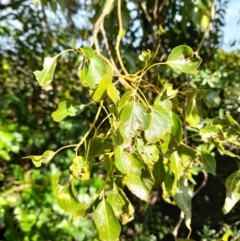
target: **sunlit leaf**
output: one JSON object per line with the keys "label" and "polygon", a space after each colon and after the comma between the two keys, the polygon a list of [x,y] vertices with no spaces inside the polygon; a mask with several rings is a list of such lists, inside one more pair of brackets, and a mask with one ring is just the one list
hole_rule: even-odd
{"label": "sunlit leaf", "polygon": [[80,180],[89,180],[90,176],[90,166],[89,161],[85,160],[84,159],[82,156],[76,156],[73,160],[73,162],[71,166],[70,167],[71,172],[73,176],[74,177]]}
{"label": "sunlit leaf", "polygon": [[196,93],[194,92],[190,92],[188,93],[187,94],[187,103],[185,112],[186,114],[186,121],[191,125],[195,127],[197,127],[198,124],[201,120],[201,115],[199,115],[198,110],[196,106]]}
{"label": "sunlit leaf", "polygon": [[120,100],[118,105],[119,105],[118,110],[119,114],[123,108],[131,101],[131,97],[133,96],[134,92],[135,91],[128,91],[124,93]]}
{"label": "sunlit leaf", "polygon": [[88,155],[90,157],[95,157],[100,155],[103,154],[111,152],[113,148],[113,143],[111,138],[106,138],[106,139],[99,137],[95,137],[97,138],[93,138],[89,143],[90,147]]}
{"label": "sunlit leaf", "polygon": [[89,58],[94,58],[95,54],[93,49],[90,47],[82,47],[81,50],[82,54],[86,57]]}
{"label": "sunlit leaf", "polygon": [[224,215],[225,214],[227,214],[235,205],[240,199],[240,170],[238,170],[230,175],[226,180],[225,185],[227,190],[225,202],[223,208]]}
{"label": "sunlit leaf", "polygon": [[75,218],[79,216],[85,216],[85,212],[86,204],[82,204],[77,200],[76,195],[76,190],[74,190],[74,185],[70,182],[72,181],[71,176],[66,174],[62,174],[55,182],[53,187],[56,195],[57,201],[59,205],[63,210],[72,214],[74,219]]}
{"label": "sunlit leaf", "polygon": [[85,110],[86,105],[81,104],[71,101],[63,101],[58,104],[58,109],[52,113],[52,117],[54,121],[59,122],[61,121],[68,116],[75,116],[79,114]]}
{"label": "sunlit leaf", "polygon": [[131,164],[130,155],[128,151],[124,151],[124,148],[128,150],[130,147],[131,149],[131,145],[129,143],[129,147],[126,147],[126,145],[124,145],[122,138],[120,134],[121,133],[117,133],[114,139],[114,150],[115,164],[118,170],[125,174],[127,173]]}
{"label": "sunlit leaf", "polygon": [[46,88],[52,81],[53,80],[53,76],[57,62],[55,57],[53,58],[47,57],[44,59],[43,70],[39,71],[35,71],[34,74],[36,77],[39,84],[42,88]]}
{"label": "sunlit leaf", "polygon": [[[149,201],[150,190],[151,190],[147,184],[148,179],[143,179],[141,176],[141,171],[138,175],[138,173],[131,173],[126,176],[123,178],[123,182],[133,194],[142,200],[147,202],[148,201]],[[149,180],[152,184],[153,186],[153,181],[149,179]]]}
{"label": "sunlit leaf", "polygon": [[118,188],[116,186],[108,193],[107,200],[109,202],[113,209],[116,216],[121,222],[123,225],[133,220],[134,216],[134,209],[131,203],[126,196],[122,189]]}
{"label": "sunlit leaf", "polygon": [[114,83],[112,83],[108,85],[107,90],[107,94],[112,101],[116,104],[119,100],[120,99],[119,92],[116,88]]}
{"label": "sunlit leaf", "polygon": [[150,117],[148,112],[147,114],[147,107],[146,107],[142,104],[138,102],[131,101],[123,110],[120,116],[120,123],[119,128],[120,132],[124,139],[129,140],[130,140],[134,137],[140,133],[140,131],[148,129],[150,124]]}
{"label": "sunlit leaf", "polygon": [[201,129],[199,133],[204,141],[209,141],[210,138],[217,138],[220,133],[220,131],[218,127],[216,126],[205,126],[205,127]]}
{"label": "sunlit leaf", "polygon": [[216,175],[216,163],[215,159],[210,153],[203,151],[202,150],[199,154],[200,160],[202,161],[204,169],[206,170],[206,172],[213,174],[211,175]]}
{"label": "sunlit leaf", "polygon": [[182,124],[180,119],[176,114],[172,113],[172,117],[173,123],[171,130],[171,134],[174,136],[176,141],[179,146],[182,140]]}
{"label": "sunlit leaf", "polygon": [[31,155],[23,158],[23,159],[27,159],[27,158],[31,159],[34,164],[36,167],[40,167],[43,164],[47,164],[51,161],[55,154],[55,152],[48,150],[44,152],[43,155],[39,155],[37,156]]}
{"label": "sunlit leaf", "polygon": [[168,112],[162,107],[158,105],[154,105],[151,109],[150,116],[150,126],[145,132],[145,136],[146,140],[150,143],[154,143],[158,141],[168,132],[169,132],[172,125],[172,120]]}
{"label": "sunlit leaf", "polygon": [[176,69],[182,72],[190,74],[197,74],[197,69],[201,63],[201,58],[196,54],[193,51],[189,46],[183,45],[179,45],[181,46],[176,47],[173,49],[168,57],[166,64],[168,64],[171,68]]}
{"label": "sunlit leaf", "polygon": [[112,241],[116,241],[120,235],[121,227],[117,219],[111,206],[107,200],[103,199],[98,205],[95,211],[94,212],[94,221],[96,225],[99,235],[100,240]]}
{"label": "sunlit leaf", "polygon": [[145,164],[153,166],[159,159],[159,149],[155,146],[157,145],[145,145],[142,139],[137,139],[137,149],[139,154],[142,158]]}
{"label": "sunlit leaf", "polygon": [[107,74],[112,71],[109,65],[103,60],[98,56],[96,55],[92,58],[88,59],[85,61],[83,69],[81,70],[80,71],[79,75],[81,84],[84,86],[94,90],[102,80],[105,76]]}
{"label": "sunlit leaf", "polygon": [[172,187],[172,194],[175,202],[182,211],[184,212],[185,216],[185,223],[189,230],[191,230],[190,223],[191,225],[191,214],[192,216],[191,210],[192,206],[191,205],[191,196],[189,188],[186,187],[184,183],[183,174],[183,167],[182,167],[180,158],[177,152],[175,151],[171,156],[171,170],[174,174],[174,181]]}
{"label": "sunlit leaf", "polygon": [[92,90],[91,96],[94,101],[98,102],[102,100],[106,97],[107,93],[107,89],[108,87],[112,82],[112,72],[110,68],[108,70],[102,78],[99,84],[94,90]]}

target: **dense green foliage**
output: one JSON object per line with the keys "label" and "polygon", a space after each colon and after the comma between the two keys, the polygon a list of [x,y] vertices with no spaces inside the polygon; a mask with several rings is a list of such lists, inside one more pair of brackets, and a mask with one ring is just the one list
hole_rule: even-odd
{"label": "dense green foliage", "polygon": [[225,9],[228,1],[195,1],[185,0],[183,4],[177,1],[119,1],[45,1],[37,2],[12,0],[0,5],[2,11],[0,60],[3,67],[0,76],[1,85],[0,120],[0,181],[1,185],[0,208],[0,240],[115,240],[120,236],[120,240],[171,240],[189,237],[196,240],[239,239],[239,202],[240,196],[239,149],[240,115],[239,52],[226,53],[219,49]]}

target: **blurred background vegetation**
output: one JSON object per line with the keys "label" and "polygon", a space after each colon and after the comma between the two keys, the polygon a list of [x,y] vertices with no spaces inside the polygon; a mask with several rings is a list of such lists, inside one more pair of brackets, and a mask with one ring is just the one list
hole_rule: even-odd
{"label": "blurred background vegetation", "polygon": [[[70,150],[61,152],[49,165],[36,169],[30,161],[21,158],[30,154],[40,155],[46,150],[55,150],[64,145],[77,143],[83,135],[92,121],[96,108],[92,106],[84,111],[82,115],[57,123],[52,120],[51,115],[60,100],[79,100],[83,103],[90,101],[87,91],[79,85],[78,68],[81,59],[77,55],[69,53],[60,57],[52,86],[45,92],[38,85],[33,75],[33,71],[41,69],[44,57],[53,56],[67,48],[89,46],[91,40],[93,25],[101,13],[105,0],[44,0],[40,1],[22,0],[0,0],[0,62],[2,67],[0,73],[0,240],[17,241],[43,240],[66,241],[99,240],[91,217],[81,218],[71,223],[69,216],[65,214],[57,204],[52,189],[54,177],[68,168],[75,153]],[[132,72],[141,67],[138,56],[144,50],[158,51],[156,61],[165,60],[172,48],[185,43],[196,50],[206,31],[207,35],[199,52],[203,60],[198,77],[189,77],[166,68],[149,72],[146,78],[148,82],[157,81],[158,76],[174,84],[176,88],[187,83],[190,86],[211,89],[205,108],[209,118],[229,112],[236,120],[240,122],[240,51],[228,53],[221,50],[225,12],[229,2],[225,0],[212,1],[208,0],[154,0],[150,1],[122,0],[123,27],[126,33],[120,46],[126,67]],[[226,234],[225,238],[231,233],[230,240],[240,240],[240,207],[239,202],[229,214],[225,215],[221,211],[225,197],[225,189],[224,182],[227,176],[239,168],[239,162],[233,158],[220,156],[216,151],[217,169],[217,176],[208,176],[207,184],[193,200],[192,234],[191,238],[204,241],[217,239]],[[137,208],[134,221],[123,227],[121,240],[153,241],[158,240],[173,240],[171,233],[179,218],[180,211],[177,207],[169,205],[159,198],[157,190],[148,206],[136,199],[129,192],[129,197]],[[87,202],[98,190],[103,181],[95,170],[92,180],[78,185],[78,198]],[[118,29],[116,8],[113,8],[104,23],[110,48],[113,53]],[[160,38],[155,34],[161,24],[167,33]],[[179,231],[179,237],[185,237],[188,233],[183,223]],[[204,178],[201,173],[195,179],[199,186]],[[231,150],[240,153],[236,146],[230,146]],[[106,55],[106,49],[100,45],[102,53]],[[103,41],[103,36],[99,33],[99,42]],[[156,48],[161,40],[161,48]],[[214,5],[214,14],[210,9]]]}

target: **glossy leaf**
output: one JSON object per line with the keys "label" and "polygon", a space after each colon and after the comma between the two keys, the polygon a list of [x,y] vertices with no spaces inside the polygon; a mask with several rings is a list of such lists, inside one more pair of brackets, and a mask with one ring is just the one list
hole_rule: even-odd
{"label": "glossy leaf", "polygon": [[55,152],[48,150],[44,152],[43,155],[36,156],[32,155],[25,157],[22,159],[27,159],[27,158],[31,159],[34,164],[36,167],[40,167],[43,164],[47,164],[51,161],[55,154]]}
{"label": "glossy leaf", "polygon": [[211,175],[216,175],[216,163],[215,159],[210,153],[203,151],[201,151],[199,155],[201,161],[202,161],[204,169],[206,170],[206,172],[213,174]]}
{"label": "glossy leaf", "polygon": [[[129,152],[124,151],[124,146],[122,138],[120,134],[121,133],[117,133],[114,139],[114,150],[115,164],[118,170],[125,174],[129,171],[129,168],[131,165],[130,155]],[[125,147],[126,148],[131,148],[131,147],[130,143],[129,146],[126,147],[126,144]]]}
{"label": "glossy leaf", "polygon": [[145,132],[145,136],[146,140],[150,143],[154,143],[158,141],[168,132],[169,132],[172,125],[172,120],[168,112],[162,107],[158,105],[154,105],[151,109],[150,118],[150,126]]}
{"label": "glossy leaf", "polygon": [[75,218],[79,216],[85,216],[85,211],[86,205],[84,204],[79,203],[79,202],[76,197],[76,195],[73,184],[71,183],[71,179],[70,175],[64,174],[63,174],[55,181],[54,186],[54,188],[59,206],[65,211],[70,213],[74,216],[72,217]]}
{"label": "glossy leaf", "polygon": [[58,109],[52,113],[52,117],[54,121],[59,122],[61,121],[68,116],[75,116],[80,113],[83,112],[86,106],[86,105],[81,104],[79,105],[78,103],[71,101],[63,101],[58,104]]}
{"label": "glossy leaf", "polygon": [[100,136],[95,138],[94,138],[89,142],[90,148],[88,154],[89,157],[96,157],[101,155],[107,153],[111,152],[113,148],[113,143],[111,138],[105,138],[107,139],[101,138]]}
{"label": "glossy leaf", "polygon": [[70,167],[71,172],[73,176],[74,177],[80,180],[89,180],[90,176],[90,166],[88,161],[86,160],[81,156],[76,156],[73,160],[73,162],[71,166]]}
{"label": "glossy leaf", "polygon": [[149,181],[153,184],[152,180],[148,179],[142,179],[141,175],[141,171],[140,173],[131,173],[126,176],[123,178],[123,182],[133,194],[142,200],[147,202],[148,200],[149,202],[149,197],[151,188],[149,187],[152,187],[148,185],[147,181]]}
{"label": "glossy leaf", "polygon": [[94,101],[98,102],[102,100],[106,97],[107,93],[107,89],[108,87],[112,82],[112,73],[111,69],[108,69],[108,70],[102,78],[99,84],[96,88],[96,89],[92,91],[91,96]]}
{"label": "glossy leaf", "polygon": [[85,61],[83,69],[79,71],[81,72],[79,73],[80,77],[80,81],[83,86],[88,87],[91,89],[95,89],[105,76],[107,74],[112,71],[109,65],[103,60],[98,56],[96,55],[92,58],[88,59]]}
{"label": "glossy leaf", "polygon": [[96,225],[99,235],[100,240],[112,241],[116,241],[117,240],[119,236],[121,231],[121,227],[117,219],[111,206],[107,200],[103,199],[98,205],[95,211],[94,212],[94,221]]}
{"label": "glossy leaf", "polygon": [[175,151],[171,156],[171,170],[174,174],[174,180],[172,188],[172,194],[175,202],[182,211],[184,212],[185,216],[185,223],[189,230],[191,230],[190,223],[191,225],[191,214],[192,216],[191,210],[192,206],[191,205],[191,196],[189,188],[186,187],[184,183],[183,174],[183,167],[182,167],[180,158],[177,152]]}
{"label": "glossy leaf", "polygon": [[53,58],[47,57],[44,59],[43,70],[39,71],[35,71],[34,74],[36,77],[39,84],[42,88],[46,88],[52,81],[53,80],[53,76],[57,62],[55,57]]}
{"label": "glossy leaf", "polygon": [[116,186],[108,193],[107,200],[109,202],[113,209],[116,216],[121,222],[123,225],[133,220],[134,218],[134,209],[131,203],[126,196],[122,189],[118,188]]}
{"label": "glossy leaf", "polygon": [[94,58],[95,54],[93,49],[90,47],[82,47],[81,50],[82,54],[86,57],[89,58]]}
{"label": "glossy leaf", "polygon": [[184,45],[181,45],[173,49],[168,57],[166,64],[168,64],[171,68],[176,69],[182,72],[190,74],[197,74],[197,69],[201,63],[201,58],[194,53],[192,49],[188,46]]}
{"label": "glossy leaf", "polygon": [[120,97],[119,92],[116,88],[114,83],[112,83],[108,85],[107,90],[107,94],[109,97],[115,104],[119,101]]}
{"label": "glossy leaf", "polygon": [[195,127],[197,127],[199,122],[201,121],[201,118],[196,107],[196,93],[194,92],[191,92],[187,93],[187,99],[186,112],[185,110],[186,116],[186,121],[191,125]]}
{"label": "glossy leaf", "polygon": [[223,208],[223,212],[226,214],[231,210],[240,199],[240,170],[238,170],[230,175],[226,180],[225,185],[227,190],[225,202]]}
{"label": "glossy leaf", "polygon": [[137,139],[137,149],[139,154],[142,158],[145,164],[153,166],[159,159],[159,149],[155,146],[157,145],[145,145],[142,139]]}
{"label": "glossy leaf", "polygon": [[129,140],[130,140],[134,137],[140,133],[140,131],[148,129],[150,124],[150,117],[148,113],[147,112],[147,107],[138,102],[135,102],[131,101],[123,110],[120,116],[120,121],[119,128],[120,132],[124,139]]}
{"label": "glossy leaf", "polygon": [[214,125],[215,126],[207,126],[201,129],[199,133],[204,141],[209,141],[210,138],[217,138],[220,133],[220,131],[218,127]]}
{"label": "glossy leaf", "polygon": [[125,92],[119,101],[118,108],[118,112],[120,113],[125,106],[131,101],[131,97],[134,95],[134,91],[128,91],[126,92]]}
{"label": "glossy leaf", "polygon": [[171,134],[174,136],[176,141],[179,146],[182,140],[182,124],[180,119],[176,114],[172,113],[172,117],[173,123],[171,130]]}

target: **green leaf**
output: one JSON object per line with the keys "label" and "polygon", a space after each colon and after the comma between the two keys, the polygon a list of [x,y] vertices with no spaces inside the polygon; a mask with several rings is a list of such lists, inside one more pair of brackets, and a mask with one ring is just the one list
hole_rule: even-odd
{"label": "green leaf", "polygon": [[76,191],[74,187],[73,183],[71,183],[72,179],[70,175],[63,173],[54,183],[54,188],[57,199],[57,201],[60,207],[66,212],[68,212],[72,214],[74,219],[78,217],[79,216],[85,216],[85,212],[86,204],[82,204],[77,200],[76,195]]}
{"label": "green leaf", "polygon": [[81,53],[86,57],[90,59],[90,58],[94,58],[95,54],[93,49],[90,47],[82,47],[81,49]]}
{"label": "green leaf", "polygon": [[118,112],[120,113],[123,108],[131,101],[131,97],[134,95],[134,91],[128,91],[124,93],[119,102]]}
{"label": "green leaf", "polygon": [[[118,132],[114,138],[114,150],[115,164],[118,170],[125,174],[127,173],[131,164],[130,156],[129,153],[124,151],[124,146],[122,138],[119,132]],[[131,147],[130,143],[129,146],[126,146],[125,144],[125,149],[131,148]]]}
{"label": "green leaf", "polygon": [[190,223],[191,225],[191,197],[190,190],[184,185],[183,172],[184,170],[181,164],[181,160],[176,150],[171,156],[170,161],[171,159],[171,170],[174,174],[174,181],[172,187],[172,194],[175,202],[180,209],[184,212],[185,216],[185,223],[189,230],[191,230]]}
{"label": "green leaf", "polygon": [[210,138],[217,138],[219,136],[220,132],[219,128],[216,126],[205,126],[205,127],[201,129],[199,133],[201,136],[202,140],[207,141],[209,141]]}
{"label": "green leaf", "polygon": [[153,184],[153,181],[149,178],[142,178],[141,174],[141,170],[139,173],[135,172],[132,172],[123,178],[123,182],[133,194],[142,200],[148,202],[149,200],[150,191]]}
{"label": "green leaf", "polygon": [[88,157],[96,157],[106,153],[110,153],[112,151],[113,147],[113,143],[111,138],[105,138],[107,139],[101,138],[100,136],[95,138],[94,138],[89,142],[90,148],[88,153]]}
{"label": "green leaf", "polygon": [[116,88],[114,83],[112,83],[108,85],[107,90],[107,94],[109,97],[115,104],[119,101],[120,97],[119,92]]}
{"label": "green leaf", "polygon": [[83,112],[86,106],[86,105],[81,104],[79,105],[78,103],[71,101],[63,101],[58,104],[58,109],[51,114],[53,115],[51,115],[54,121],[59,122],[61,121],[68,116],[75,116],[80,113]]}
{"label": "green leaf", "polygon": [[86,160],[81,156],[76,156],[73,160],[73,162],[71,166],[70,167],[71,172],[74,178],[81,180],[89,180],[90,176],[90,166],[88,161]]}
{"label": "green leaf", "polygon": [[[103,60],[98,56],[96,54],[94,57],[86,60],[84,64],[84,66],[82,70],[80,70],[80,81],[83,86],[88,87],[91,89],[95,90],[103,79],[104,77],[108,80],[110,78],[109,73],[111,73],[111,69],[109,65]],[[107,76],[104,75],[108,74],[107,75]],[[106,81],[105,79],[104,83]]]}
{"label": "green leaf", "polygon": [[206,90],[202,91],[203,96],[203,100],[207,107],[209,108],[213,108],[219,106],[219,105],[221,101],[220,97],[219,96],[218,92],[215,91],[210,89],[208,90]]}
{"label": "green leaf", "polygon": [[172,113],[172,117],[173,123],[171,130],[171,134],[174,136],[176,141],[179,146],[182,140],[182,123],[180,119],[176,114]]}
{"label": "green leaf", "polygon": [[155,179],[155,183],[160,184],[160,186],[163,181],[164,181],[165,177],[165,172],[162,158],[160,156],[159,159],[154,165],[153,170],[153,175]]}
{"label": "green leaf", "polygon": [[52,150],[48,150],[44,152],[43,155],[36,156],[32,155],[25,157],[22,159],[27,159],[27,158],[31,159],[34,164],[36,167],[40,167],[43,164],[48,164],[52,159],[55,155],[55,152],[51,151]]}
{"label": "green leaf", "polygon": [[107,90],[108,86],[112,83],[112,70],[109,68],[105,75],[102,78],[99,84],[96,88],[91,94],[92,99],[97,102],[101,101],[101,100],[105,99],[105,98],[107,94]]}
{"label": "green leaf", "polygon": [[123,225],[133,220],[134,218],[134,209],[131,203],[126,196],[122,189],[118,188],[116,186],[108,193],[107,200],[109,202],[112,207],[117,218],[120,220]]}
{"label": "green leaf", "polygon": [[119,236],[121,231],[121,227],[117,219],[111,206],[107,200],[103,199],[98,205],[95,211],[94,212],[94,221],[96,225],[99,235],[100,240],[112,241],[116,241],[117,240]]}
{"label": "green leaf", "polygon": [[196,107],[196,93],[194,92],[188,92],[187,95],[187,104],[185,114],[186,112],[186,121],[191,125],[195,127],[197,127],[199,122],[201,121],[201,115],[199,115],[198,110]]}
{"label": "green leaf", "polygon": [[206,171],[207,172],[213,174],[211,175],[216,175],[216,163],[215,159],[210,153],[203,151],[202,150],[199,154],[199,156],[203,164],[203,166]]}
{"label": "green leaf", "polygon": [[150,143],[154,143],[158,141],[168,132],[169,132],[172,125],[172,120],[168,112],[162,107],[158,105],[154,105],[151,109],[150,118],[150,126],[145,132],[145,136],[146,140]]}
{"label": "green leaf", "polygon": [[53,76],[57,62],[55,57],[53,58],[47,57],[44,59],[43,70],[39,71],[35,71],[34,74],[36,77],[39,84],[42,88],[45,88],[52,82]]}
{"label": "green leaf", "polygon": [[201,63],[201,58],[194,53],[192,49],[188,46],[184,45],[180,45],[180,46],[174,48],[168,57],[166,64],[168,64],[171,68],[176,69],[182,72],[190,74],[197,74],[197,69]]}
{"label": "green leaf", "polygon": [[240,170],[238,170],[230,175],[226,180],[225,185],[227,190],[225,202],[223,208],[224,215],[225,214],[227,214],[235,205],[240,199]]}
{"label": "green leaf", "polygon": [[150,117],[146,110],[149,110],[145,106],[138,102],[131,101],[123,110],[120,116],[120,121],[119,128],[120,132],[124,139],[129,140],[130,140],[140,133],[143,130],[145,130],[149,128],[150,122]]}
{"label": "green leaf", "polygon": [[145,164],[152,166],[159,160],[159,149],[155,146],[157,145],[145,145],[142,139],[137,139],[137,149],[139,154],[142,158]]}

